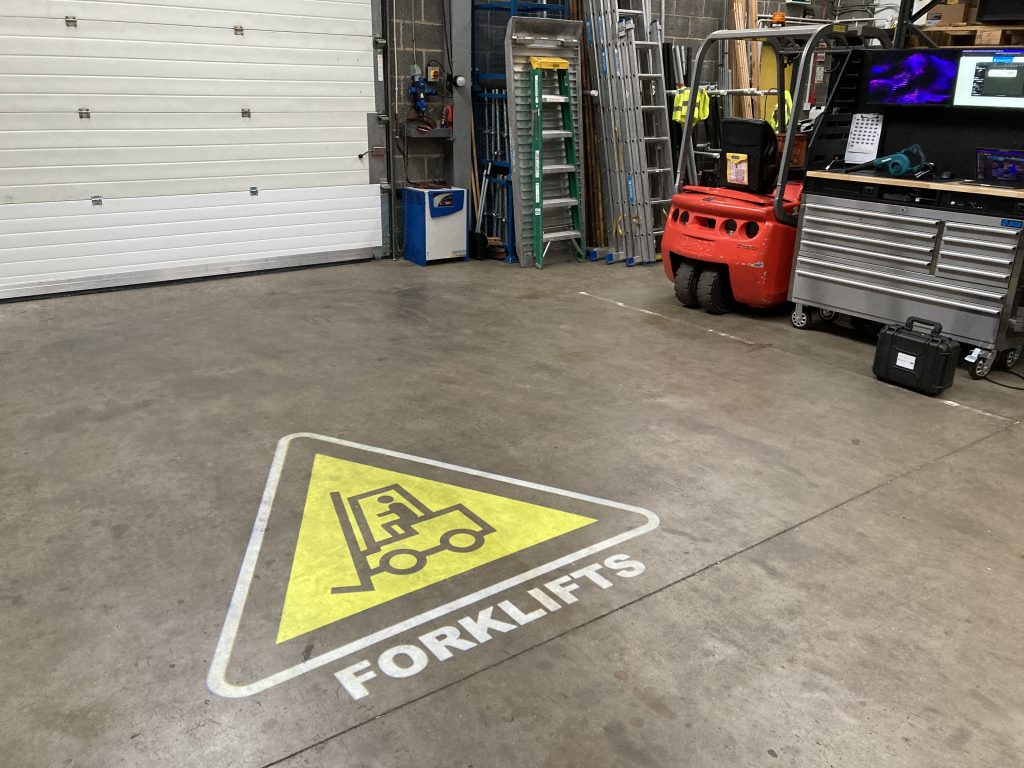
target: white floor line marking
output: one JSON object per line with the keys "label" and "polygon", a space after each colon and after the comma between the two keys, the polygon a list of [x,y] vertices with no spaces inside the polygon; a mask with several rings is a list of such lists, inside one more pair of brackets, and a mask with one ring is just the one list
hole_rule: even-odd
{"label": "white floor line marking", "polygon": [[950,406],[950,407],[961,408],[983,415],[993,418],[1016,423],[1020,423],[1016,419],[989,412],[981,409],[966,405],[950,400],[936,398],[937,402]]}
{"label": "white floor line marking", "polygon": [[[674,322],[680,322],[679,318],[669,316],[656,312],[597,295],[584,291],[578,291],[579,295],[599,300],[623,308],[629,309],[668,320]],[[772,345],[765,343],[757,342],[724,332],[709,328],[704,328],[706,332],[753,347],[766,347]]]}
{"label": "white floor line marking", "polygon": [[[659,317],[674,322],[679,322],[678,318],[667,316],[660,313],[634,306],[618,301],[584,291],[578,291],[579,295],[592,298],[624,308]],[[951,407],[962,408],[985,416],[1010,422],[1019,423],[1016,419],[989,412],[981,409],[966,405],[950,400],[936,399],[936,401]],[[704,331],[753,347],[762,347],[771,346],[770,344],[757,342],[713,329],[707,328]]]}
{"label": "white floor line marking", "polygon": [[[386,639],[562,567],[656,529],[660,523],[659,517],[650,510],[601,498],[435,460],[313,433],[293,433],[278,441],[268,480],[224,624],[211,662],[206,685],[214,693],[226,698],[239,698],[255,694],[368,647]],[[227,670],[254,575],[257,561],[290,443],[297,438],[307,438],[414,462],[554,494],[641,515],[646,520],[641,526],[584,548],[381,630],[249,684],[236,685],[226,680]]]}

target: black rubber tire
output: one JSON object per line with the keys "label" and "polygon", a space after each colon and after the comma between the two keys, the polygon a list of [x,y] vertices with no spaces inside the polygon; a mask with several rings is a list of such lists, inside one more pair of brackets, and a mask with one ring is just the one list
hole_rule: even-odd
{"label": "black rubber tire", "polygon": [[999,355],[997,361],[997,366],[1004,370],[1012,370],[1020,361],[1022,356],[1016,347],[1002,351]]}
{"label": "black rubber tire", "polygon": [[697,298],[700,306],[709,313],[715,315],[725,314],[730,312],[735,308],[727,274],[720,270],[714,269],[705,269],[700,272],[697,282]]}
{"label": "black rubber tire", "polygon": [[819,317],[824,321],[830,323],[835,321],[837,317],[837,314],[834,310],[822,308],[819,308],[818,313]]}
{"label": "black rubber tire", "polygon": [[980,357],[977,361],[967,364],[968,368],[968,373],[971,379],[980,380],[986,378],[991,371],[993,366],[991,362],[987,361]]}
{"label": "black rubber tire", "polygon": [[808,330],[814,325],[814,321],[816,317],[816,310],[812,307],[804,306],[802,312],[798,313],[795,307],[791,313],[790,318],[791,325],[798,330]]}
{"label": "black rubber tire", "polygon": [[687,308],[699,308],[700,304],[697,295],[697,284],[700,273],[699,269],[690,264],[684,262],[679,264],[675,277],[675,294],[680,303]]}

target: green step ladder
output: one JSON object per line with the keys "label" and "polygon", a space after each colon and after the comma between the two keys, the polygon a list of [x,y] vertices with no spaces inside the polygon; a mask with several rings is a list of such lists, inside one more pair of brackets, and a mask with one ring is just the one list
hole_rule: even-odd
{"label": "green step ladder", "polygon": [[[583,228],[582,205],[568,60],[556,57],[530,56],[531,73],[532,150],[533,228],[533,253],[535,266],[542,269],[547,251],[553,242],[570,240],[575,248],[577,260],[583,261],[586,253]],[[571,221],[571,229],[544,231],[544,212],[555,209],[569,209]],[[565,178],[568,195],[545,199],[544,186],[545,179]],[[544,142],[561,139],[564,143],[564,156],[555,158],[549,163],[545,163]],[[545,109],[550,104],[559,108],[561,116],[561,129],[545,128]],[[557,79],[557,94],[544,93],[545,73],[553,73]]]}

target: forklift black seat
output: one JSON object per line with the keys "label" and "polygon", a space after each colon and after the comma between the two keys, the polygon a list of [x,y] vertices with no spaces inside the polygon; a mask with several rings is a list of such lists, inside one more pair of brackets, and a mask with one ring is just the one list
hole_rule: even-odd
{"label": "forklift black seat", "polygon": [[721,177],[727,188],[758,194],[766,194],[773,188],[778,172],[778,150],[776,132],[766,120],[729,117],[722,119],[721,134],[722,144]]}

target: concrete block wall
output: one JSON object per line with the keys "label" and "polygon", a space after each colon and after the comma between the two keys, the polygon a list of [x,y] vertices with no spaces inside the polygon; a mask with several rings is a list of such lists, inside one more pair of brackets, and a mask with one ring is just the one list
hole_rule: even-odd
{"label": "concrete block wall", "polygon": [[[447,66],[442,20],[444,12],[441,0],[395,0],[396,29],[394,43],[396,47],[396,64],[392,79],[393,97],[396,108],[396,130],[403,131],[406,117],[413,114],[410,98],[406,92],[410,82],[410,67],[415,62],[425,73],[428,60],[436,59],[445,70]],[[444,178],[445,172],[444,139],[409,138],[406,142],[408,158],[403,161],[401,154],[395,158],[395,181],[400,184],[406,181],[427,181]],[[440,117],[443,101],[440,97],[433,97],[428,115],[436,123]],[[443,82],[437,85],[439,92],[443,92]],[[453,45],[466,44],[462,41]]]}

